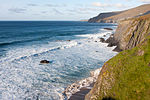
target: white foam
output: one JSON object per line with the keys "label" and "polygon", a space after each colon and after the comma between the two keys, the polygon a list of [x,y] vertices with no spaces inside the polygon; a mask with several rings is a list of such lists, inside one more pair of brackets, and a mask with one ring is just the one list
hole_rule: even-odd
{"label": "white foam", "polygon": [[72,43],[72,40],[69,44],[65,45],[64,45],[60,47],[61,49],[70,48],[77,45],[78,43],[74,41]]}
{"label": "white foam", "polygon": [[108,32],[104,32],[104,33],[91,34],[80,35],[76,35],[76,36],[81,37],[93,38],[104,37],[102,36],[108,34]]}
{"label": "white foam", "polygon": [[75,35],[78,37],[84,37],[89,39],[87,40],[98,41],[100,40],[100,38],[104,38],[105,40],[109,38],[110,35],[114,33],[114,31],[108,31],[104,30],[106,31],[94,34],[90,34],[80,35]]}
{"label": "white foam", "polygon": [[[30,57],[30,56],[41,55],[42,53],[46,53],[53,50],[62,49],[70,48],[77,45],[78,43],[76,41],[72,41],[68,42],[69,41],[65,42],[67,41],[63,42],[58,42],[60,43],[55,45],[59,45],[57,46],[51,47],[51,45],[46,45],[38,47],[35,46],[31,47],[26,46],[28,47],[19,48],[8,51],[6,55],[7,55],[5,58],[0,60],[0,61],[4,61],[2,62],[7,61],[11,61],[20,59]],[[48,43],[50,44],[54,44],[56,43]],[[24,52],[26,53],[23,53]]]}
{"label": "white foam", "polygon": [[96,81],[101,70],[101,68],[97,69],[95,71],[91,71],[91,76],[87,78],[81,80],[68,86],[63,93],[64,93],[64,94],[67,98],[68,99],[74,94],[79,91],[80,91],[80,89],[84,87],[87,87],[92,88],[90,87],[89,87],[92,83],[96,82]]}
{"label": "white foam", "polygon": [[[79,79],[83,79],[76,84],[80,87],[73,90],[71,90],[70,95],[75,92],[79,90],[82,87],[87,86],[93,82],[95,80],[94,77],[91,77],[84,79],[89,73],[87,73],[91,70],[95,69],[100,68],[105,61],[117,54],[118,53],[112,52],[113,47],[111,48],[107,48],[107,44],[96,42],[94,41],[99,41],[99,37],[103,35],[99,33],[100,34],[92,34],[88,35],[92,38],[86,37],[83,39],[80,38],[75,40],[69,41],[51,42],[48,44],[25,46],[20,47],[11,49],[7,52],[6,57],[0,59],[0,97],[4,100],[8,100],[17,99],[15,100],[30,99],[35,100],[38,98],[42,100],[48,100],[46,99],[54,100],[58,100],[63,99],[62,94],[61,94],[64,90],[64,89],[68,84],[72,84],[74,82]],[[45,65],[39,65],[40,60],[44,60],[42,59],[46,59],[53,62],[53,63]],[[97,76],[99,72],[99,71],[98,70],[90,73],[92,74],[90,75]]]}

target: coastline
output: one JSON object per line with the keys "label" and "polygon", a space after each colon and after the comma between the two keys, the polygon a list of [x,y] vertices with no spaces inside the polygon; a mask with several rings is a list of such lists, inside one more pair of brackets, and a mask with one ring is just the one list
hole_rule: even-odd
{"label": "coastline", "polygon": [[82,98],[79,100],[83,100],[83,97],[91,90],[94,85],[94,84],[96,81],[101,70],[101,68],[100,68],[98,69],[97,69],[93,71],[90,72],[90,77],[83,79],[72,84],[67,87],[63,93],[65,99],[70,100],[75,100],[75,98],[79,98],[77,99]]}
{"label": "coastline", "polygon": [[[69,28],[73,32],[69,32],[68,28],[64,26],[64,29],[58,31],[58,36],[51,37],[53,34],[53,32],[48,33],[48,40],[43,39],[38,41],[32,40],[30,43],[22,41],[21,46],[20,43],[10,44],[9,43],[10,47],[6,45],[6,49],[8,48],[7,54],[0,59],[2,71],[3,75],[2,74],[1,78],[4,82],[0,86],[3,87],[9,85],[11,90],[15,93],[13,95],[10,90],[2,89],[6,94],[2,94],[2,99],[7,100],[13,96],[17,99],[33,99],[36,97],[39,99],[64,100],[63,99],[62,93],[67,86],[75,82],[90,76],[90,71],[95,70],[103,65],[103,63],[116,54],[115,52],[112,52],[113,46],[112,48],[108,48],[106,43],[101,43],[99,39],[102,37],[106,38],[115,31],[107,30],[102,29],[105,27],[109,27],[115,29],[117,25],[109,24],[95,24],[84,23],[76,22],[72,23],[76,25]],[[50,62],[49,64],[40,64],[41,60],[46,60]],[[63,24],[65,22],[56,22],[56,28],[59,23]],[[78,27],[82,24],[84,25],[78,31]],[[48,28],[47,27],[47,22],[44,22],[44,27]],[[45,36],[43,34],[44,29],[39,35]],[[25,24],[21,22],[16,22],[22,25]],[[7,80],[5,77],[6,75],[10,77]],[[24,30],[22,35],[26,36]],[[13,83],[8,82],[13,79]],[[21,92],[18,94],[17,88]],[[65,37],[60,35],[65,34]],[[15,49],[9,49],[8,47],[13,48]],[[41,24],[39,21],[37,24]],[[85,31],[79,31],[83,29]],[[69,21],[65,23],[70,23]],[[34,34],[35,32],[39,30],[35,30]],[[61,28],[61,26],[57,28]],[[54,30],[54,32],[56,31],[58,30]],[[37,42],[37,44],[33,42]],[[84,88],[80,89],[83,90]],[[49,23],[52,24],[52,22]],[[10,41],[5,41],[8,42]]]}
{"label": "coastline", "polygon": [[103,100],[149,100],[150,96],[148,92],[146,92],[150,90],[149,83],[150,85],[150,77],[146,76],[150,71],[149,69],[150,65],[149,59],[150,59],[150,30],[150,13],[149,15],[139,16],[141,17],[130,19],[124,20],[120,22],[116,31],[113,38],[112,39],[113,43],[109,43],[112,45],[117,44],[117,48],[118,48],[123,51],[121,52],[114,57],[112,58],[103,65],[102,69],[98,78],[93,88],[92,89],[85,97],[86,100],[98,100],[96,99]]}
{"label": "coastline", "polygon": [[[101,67],[95,70],[91,71],[90,70],[90,75],[89,77],[76,82],[71,84],[72,85],[67,86],[63,92],[62,94],[64,99],[65,100],[83,100],[85,99],[85,95],[88,94],[93,87],[96,82],[99,75],[101,71],[102,67],[101,65]],[[100,42],[103,43],[105,43],[109,45],[109,44],[110,43],[105,41],[110,38],[115,33],[112,33],[106,38],[104,33],[103,37],[100,38]],[[103,28],[106,30],[110,30],[111,29],[107,29]],[[113,46],[107,46],[108,48]],[[115,31],[114,29],[113,31]]]}

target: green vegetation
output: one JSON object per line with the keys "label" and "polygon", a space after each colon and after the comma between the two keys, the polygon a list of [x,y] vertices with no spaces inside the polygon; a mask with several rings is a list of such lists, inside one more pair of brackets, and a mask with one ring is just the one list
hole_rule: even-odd
{"label": "green vegetation", "polygon": [[142,16],[137,18],[133,18],[126,20],[122,21],[119,25],[117,29],[116,36],[117,39],[119,39],[119,43],[124,51],[121,52],[117,55],[105,63],[103,66],[97,81],[91,91],[86,95],[86,99],[84,100],[150,100],[150,14],[148,15]]}
{"label": "green vegetation", "polygon": [[[120,53],[116,56],[107,62],[107,63],[109,67],[109,73],[113,73],[113,77],[115,80],[115,82],[112,87],[107,93],[107,97],[111,97],[117,100],[149,100],[150,98],[150,36],[148,36],[146,41],[134,48],[130,50],[126,50]],[[103,98],[99,98],[100,100]],[[110,74],[109,76],[111,76]]]}

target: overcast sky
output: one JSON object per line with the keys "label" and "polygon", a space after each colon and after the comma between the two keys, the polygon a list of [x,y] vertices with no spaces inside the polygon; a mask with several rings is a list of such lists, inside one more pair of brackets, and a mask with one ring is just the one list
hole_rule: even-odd
{"label": "overcast sky", "polygon": [[121,10],[132,8],[143,4],[150,3],[150,0],[0,0],[0,20],[76,20],[89,19],[89,18],[97,15],[102,12],[118,11]]}

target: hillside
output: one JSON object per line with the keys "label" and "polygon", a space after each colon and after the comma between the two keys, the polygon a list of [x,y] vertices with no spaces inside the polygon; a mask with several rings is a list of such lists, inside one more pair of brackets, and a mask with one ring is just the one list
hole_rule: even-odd
{"label": "hillside", "polygon": [[[116,32],[117,32],[115,37],[116,39],[118,35],[119,40],[125,40],[122,42],[120,42],[121,47],[125,50],[119,53],[119,54],[108,61],[104,64],[101,71],[96,83],[95,84],[91,91],[86,95],[86,99],[84,100],[149,100],[150,96],[150,15],[140,17],[131,19],[120,22],[120,23]],[[126,26],[131,25],[127,28],[123,28],[122,27],[123,31],[120,30],[123,24],[124,23],[126,23]],[[128,44],[126,45],[122,45],[122,43]],[[123,35],[122,34],[121,36],[122,32],[124,32]]]}
{"label": "hillside", "polygon": [[147,4],[139,6],[138,7],[126,10],[125,11],[115,12],[102,13],[95,17],[89,19],[88,22],[98,22],[111,23],[115,23],[121,20],[128,19],[128,18],[132,18],[142,16],[150,13],[150,4]]}

